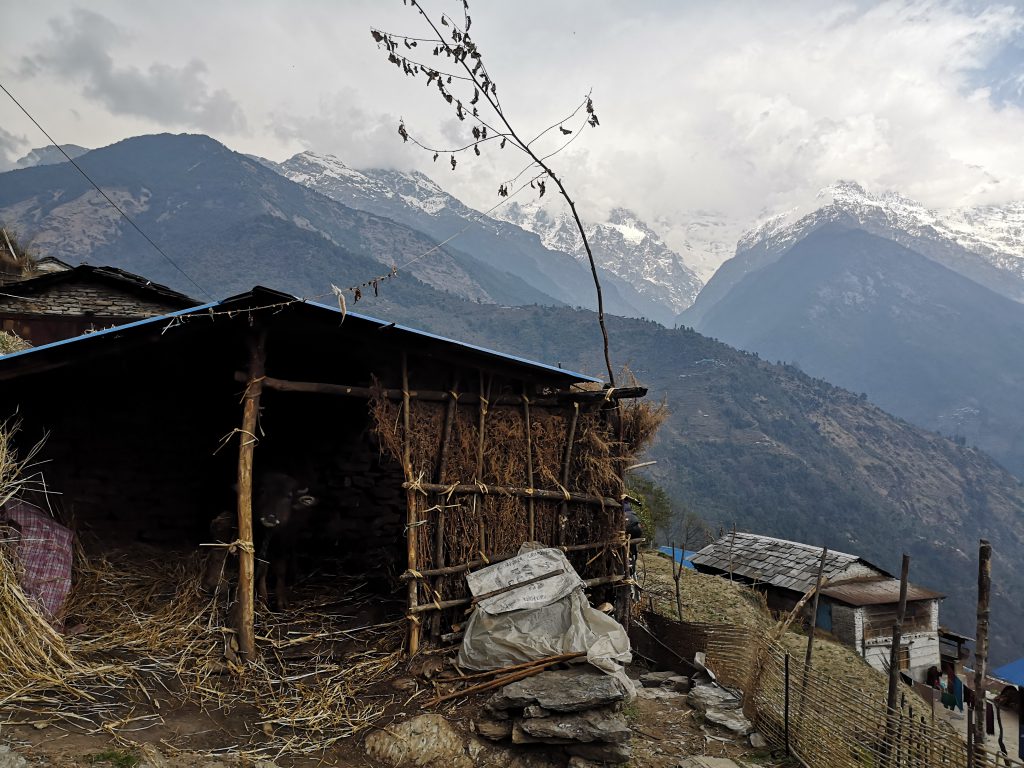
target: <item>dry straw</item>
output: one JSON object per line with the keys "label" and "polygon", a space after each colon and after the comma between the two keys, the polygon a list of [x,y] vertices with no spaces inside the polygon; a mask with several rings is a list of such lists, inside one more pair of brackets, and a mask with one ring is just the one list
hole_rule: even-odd
{"label": "dry straw", "polygon": [[[261,656],[245,666],[236,663],[232,631],[226,630],[228,595],[206,595],[199,589],[203,563],[198,553],[170,553],[138,547],[90,559],[79,546],[75,554],[74,585],[64,610],[65,624],[84,626],[84,630],[67,638],[55,630],[21,589],[15,540],[0,538],[0,710],[9,722],[49,722],[108,734],[127,744],[133,732],[160,724],[167,704],[187,703],[226,712],[243,707],[248,725],[226,749],[252,757],[290,753],[317,753],[371,726],[395,700],[389,693],[375,694],[374,689],[393,674],[402,659],[400,622],[377,624],[356,620],[371,602],[378,602],[360,582],[335,577],[297,589],[295,608],[285,613],[261,613],[258,628]],[[35,452],[20,460],[12,442],[13,425],[0,424],[0,501],[26,490],[26,471]],[[184,743],[164,743],[166,748],[190,748]]]}
{"label": "dry straw", "polygon": [[[199,587],[202,564],[197,554],[140,553],[136,551],[89,560],[77,552],[74,588],[66,609],[68,623],[83,622],[84,632],[64,639],[47,624],[17,586],[14,564],[0,552],[0,648],[9,662],[0,671],[0,708],[17,721],[52,721],[116,734],[129,741],[131,731],[160,724],[166,703],[188,703],[225,713],[240,708],[247,713],[247,728],[229,748],[246,756],[317,753],[371,726],[395,700],[390,694],[371,695],[372,689],[391,677],[402,660],[400,622],[355,625],[353,620],[372,599],[360,584],[332,578],[330,590],[309,583],[297,596],[295,608],[283,613],[262,613],[257,628],[261,657],[246,665],[235,664],[231,630],[224,630],[226,599],[203,594]],[[187,741],[164,745],[188,750]],[[339,597],[324,603],[325,594]]]}

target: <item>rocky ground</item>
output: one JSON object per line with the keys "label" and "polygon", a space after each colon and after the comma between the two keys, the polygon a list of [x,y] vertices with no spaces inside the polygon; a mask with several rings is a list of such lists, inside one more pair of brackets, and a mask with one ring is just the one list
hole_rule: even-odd
{"label": "rocky ground", "polygon": [[[414,685],[404,706],[371,728],[319,754],[301,757],[247,753],[240,748],[252,715],[239,709],[229,714],[163,706],[159,724],[134,731],[132,723],[98,732],[75,732],[58,723],[6,722],[0,714],[0,768],[106,768],[276,768],[310,768],[320,766],[483,768],[487,766],[518,768],[562,768],[570,761],[563,744],[546,743],[566,735],[607,741],[612,749],[603,753],[585,745],[572,756],[574,766],[601,765],[587,757],[628,755],[628,765],[656,768],[702,768],[706,766],[730,766],[729,759],[741,764],[782,766],[787,764],[750,735],[734,705],[695,700],[690,681],[648,679],[645,687],[639,680],[647,670],[636,666],[628,670],[639,692],[632,701],[595,703],[593,710],[611,720],[594,725],[592,717],[563,717],[538,703],[515,702],[503,710],[486,707],[496,693],[490,692],[427,709],[421,705],[432,688],[411,669],[398,682]],[[727,581],[690,572],[682,574],[679,595],[687,620],[735,623],[763,630],[772,622],[757,594]],[[648,553],[640,572],[649,598],[668,615],[675,616],[675,593],[668,561]],[[844,665],[841,677],[877,674],[857,658],[848,659],[831,647],[815,654],[824,661],[839,654]],[[408,743],[428,748],[413,760],[407,753]],[[495,740],[494,721],[500,721],[504,711],[507,724]],[[603,729],[599,737],[586,737],[589,728]],[[702,764],[686,761],[700,757],[709,761]],[[621,722],[629,729],[628,739],[624,739]]]}
{"label": "rocky ground", "polygon": [[[411,707],[405,719],[399,719],[314,759],[254,760],[232,752],[227,743],[203,752],[172,750],[164,743],[150,741],[131,744],[110,735],[73,733],[52,725],[40,730],[31,725],[0,725],[0,768],[192,768],[267,768],[321,765],[385,768],[403,766],[427,768],[551,768],[599,766],[605,764],[579,755],[570,758],[560,745],[543,743],[525,736],[531,743],[516,743],[493,732],[494,714],[506,705],[513,718],[522,716],[524,708],[532,708],[539,717],[526,727],[535,733],[545,733],[535,725],[544,721],[557,728],[563,719],[516,698],[511,693],[485,694],[431,713]],[[603,738],[616,739],[610,746],[627,748],[628,765],[655,768],[700,768],[702,764],[685,762],[694,756],[737,761],[735,765],[788,765],[763,745],[732,703],[722,707],[716,693],[712,702],[694,694],[690,681],[667,673],[641,679],[646,670],[635,666],[628,671],[639,694],[630,702],[594,704],[606,711],[608,723],[597,723]],[[217,723],[211,717],[204,723],[196,716],[189,726],[217,731]],[[713,761],[705,765],[731,766],[735,763]],[[718,725],[724,712],[729,723]]]}

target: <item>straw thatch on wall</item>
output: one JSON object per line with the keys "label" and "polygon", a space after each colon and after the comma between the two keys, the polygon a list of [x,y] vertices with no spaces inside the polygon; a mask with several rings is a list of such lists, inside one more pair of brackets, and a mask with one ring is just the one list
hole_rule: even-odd
{"label": "straw thatch on wall", "polygon": [[434,638],[458,622],[463,604],[469,602],[464,573],[472,567],[507,558],[528,540],[566,548],[576,570],[591,583],[610,583],[627,579],[621,506],[623,471],[651,440],[663,417],[662,409],[640,401],[620,402],[613,391],[580,393],[578,399],[563,392],[561,397],[528,396],[503,390],[494,378],[481,375],[473,385],[438,402],[411,398],[396,400],[379,387],[369,404],[382,449],[404,465],[411,503],[416,507],[406,534],[412,539],[408,578],[417,586],[410,593],[410,614],[444,608],[443,618],[433,621]]}

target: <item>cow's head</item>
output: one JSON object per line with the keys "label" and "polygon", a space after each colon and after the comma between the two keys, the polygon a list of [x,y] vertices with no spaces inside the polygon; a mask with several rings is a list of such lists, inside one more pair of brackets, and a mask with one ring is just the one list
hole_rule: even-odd
{"label": "cow's head", "polygon": [[288,524],[293,512],[315,506],[319,500],[311,494],[308,486],[304,486],[292,476],[277,472],[268,472],[260,478],[257,485],[254,502],[254,515],[264,527],[273,528]]}

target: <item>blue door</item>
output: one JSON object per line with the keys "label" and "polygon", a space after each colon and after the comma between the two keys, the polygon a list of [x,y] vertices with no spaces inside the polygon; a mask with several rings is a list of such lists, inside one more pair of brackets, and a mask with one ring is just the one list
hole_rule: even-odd
{"label": "blue door", "polygon": [[832,609],[831,602],[819,602],[816,621],[817,628],[828,633],[832,631]]}

